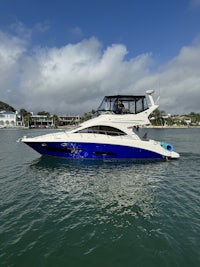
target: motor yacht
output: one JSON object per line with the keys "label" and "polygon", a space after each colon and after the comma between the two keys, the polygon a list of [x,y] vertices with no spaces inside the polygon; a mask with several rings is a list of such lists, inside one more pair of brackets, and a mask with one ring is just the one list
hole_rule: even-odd
{"label": "motor yacht", "polygon": [[96,112],[95,116],[89,120],[82,123],[75,127],[68,130],[51,133],[35,137],[29,137],[25,136],[20,140],[42,155],[43,155],[74,159],[112,159],[145,160],[160,160],[177,159],[179,158],[179,154],[173,150],[173,145],[163,142],[148,139],[146,135],[141,137],[138,129],[143,126],[150,124],[149,115],[158,108],[158,107],[153,98],[154,90],[148,90],[145,95],[119,95],[105,96],[102,102]]}

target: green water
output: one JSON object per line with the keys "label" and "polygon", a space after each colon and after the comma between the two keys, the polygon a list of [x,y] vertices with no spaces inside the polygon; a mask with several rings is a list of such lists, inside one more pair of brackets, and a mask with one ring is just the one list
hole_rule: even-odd
{"label": "green water", "polygon": [[75,266],[79,267],[92,266],[112,267],[145,266],[171,266],[200,266],[200,129],[167,129],[165,130],[149,130],[150,137],[173,143],[175,150],[181,154],[181,158],[177,161],[138,164],[130,162],[109,162],[68,160],[42,157],[24,144],[15,142],[20,137],[24,135],[34,135],[45,133],[45,130],[0,130],[0,137],[0,238],[0,266]]}

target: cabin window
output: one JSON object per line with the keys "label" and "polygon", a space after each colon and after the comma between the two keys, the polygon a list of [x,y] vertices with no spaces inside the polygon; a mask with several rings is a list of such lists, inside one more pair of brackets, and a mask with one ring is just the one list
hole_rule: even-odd
{"label": "cabin window", "polygon": [[127,134],[122,131],[116,128],[108,126],[93,126],[91,127],[90,127],[77,131],[77,133],[89,133],[102,134],[114,136],[125,135]]}

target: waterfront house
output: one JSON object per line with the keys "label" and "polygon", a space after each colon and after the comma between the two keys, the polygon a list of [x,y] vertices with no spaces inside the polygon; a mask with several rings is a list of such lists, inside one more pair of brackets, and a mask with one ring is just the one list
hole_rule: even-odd
{"label": "waterfront house", "polygon": [[44,115],[34,115],[32,112],[29,121],[29,127],[32,128],[49,128],[54,127],[54,122],[53,117],[51,114],[50,116]]}
{"label": "waterfront house", "polygon": [[0,128],[7,128],[18,127],[22,127],[23,125],[23,120],[21,116],[19,115],[17,111],[16,112],[8,111],[0,111]]}
{"label": "waterfront house", "polygon": [[62,126],[76,125],[80,123],[80,116],[78,115],[75,116],[71,115],[62,115],[64,116],[59,116],[59,125]]}

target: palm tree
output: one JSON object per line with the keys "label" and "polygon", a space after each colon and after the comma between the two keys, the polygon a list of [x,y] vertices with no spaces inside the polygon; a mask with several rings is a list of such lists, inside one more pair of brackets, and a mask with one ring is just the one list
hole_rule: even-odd
{"label": "palm tree", "polygon": [[20,109],[19,113],[21,116],[23,120],[24,124],[25,127],[29,127],[30,117],[31,119],[31,113],[22,108],[23,109]]}
{"label": "palm tree", "polygon": [[159,126],[162,125],[163,127],[164,123],[164,119],[163,116],[167,115],[166,114],[164,110],[161,110],[157,109],[151,114],[150,119],[151,120],[153,125]]}

